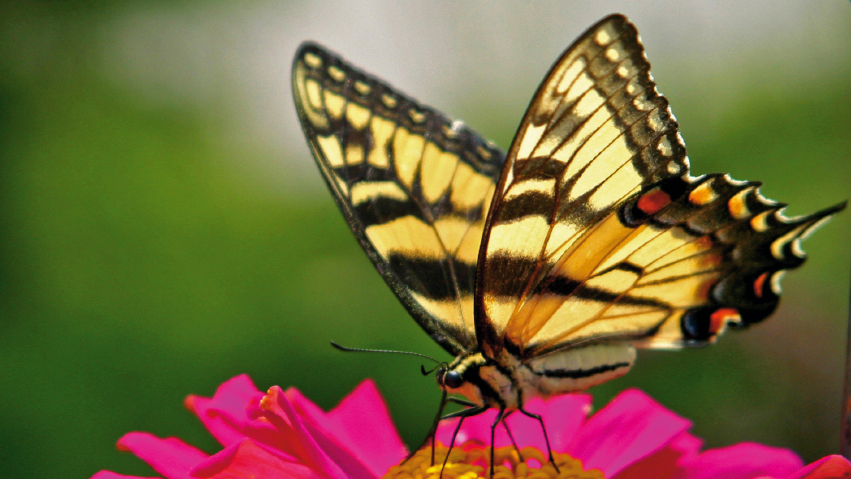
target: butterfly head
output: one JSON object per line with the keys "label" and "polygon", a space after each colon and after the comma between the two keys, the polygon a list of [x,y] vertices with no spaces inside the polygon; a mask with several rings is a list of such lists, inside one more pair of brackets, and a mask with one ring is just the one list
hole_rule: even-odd
{"label": "butterfly head", "polygon": [[445,368],[438,369],[436,377],[438,384],[441,388],[452,389],[459,389],[465,382],[460,372]]}
{"label": "butterfly head", "polygon": [[491,402],[484,399],[489,396],[485,391],[483,395],[483,387],[487,389],[482,380],[482,367],[487,364],[487,360],[480,352],[470,352],[458,356],[452,363],[440,365],[436,371],[436,379],[439,387],[448,393],[463,396],[479,406]]}

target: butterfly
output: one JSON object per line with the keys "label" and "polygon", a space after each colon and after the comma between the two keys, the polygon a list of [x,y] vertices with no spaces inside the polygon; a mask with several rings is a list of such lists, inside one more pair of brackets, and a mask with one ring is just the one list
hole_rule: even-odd
{"label": "butterfly", "polygon": [[679,348],[712,343],[727,327],[742,328],[766,319],[778,305],[781,275],[805,261],[799,241],[846,206],[844,202],[807,216],[785,217],[782,204],[761,196],[758,182],[737,181],[722,173],[691,177],[685,146],[666,98],[657,92],[636,27],[617,13],[603,19],[583,33],[557,60],[536,92],[507,154],[463,124],[405,95],[313,42],[299,48],[293,64],[293,92],[301,125],[320,170],[348,224],[376,268],[417,323],[455,359],[437,370],[437,381],[444,393],[465,397],[454,401],[468,408],[445,417],[469,417],[495,407],[499,411],[491,433],[507,413],[519,411],[543,424],[541,417],[523,409],[529,399],[580,391],[625,374],[635,361],[636,348]]}

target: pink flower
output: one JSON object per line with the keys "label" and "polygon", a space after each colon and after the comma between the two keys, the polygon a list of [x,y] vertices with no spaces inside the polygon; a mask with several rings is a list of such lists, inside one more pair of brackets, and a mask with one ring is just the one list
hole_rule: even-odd
{"label": "pink flower", "polygon": [[[167,479],[211,478],[326,479],[397,477],[404,467],[414,467],[418,461],[430,467],[430,448],[426,448],[401,468],[393,467],[405,458],[407,451],[393,425],[384,402],[371,380],[362,383],[334,409],[326,413],[294,389],[285,391],[273,386],[265,395],[256,389],[248,377],[242,374],[222,384],[212,399],[190,395],[185,404],[225,448],[211,456],[175,438],[161,439],[145,432],[132,432],[119,439],[118,448],[134,453]],[[611,403],[589,418],[590,395],[569,395],[528,404],[528,409],[544,416],[554,451],[572,456],[593,477],[632,479],[651,477],[655,479],[720,479],[781,478],[796,479],[851,478],[851,463],[839,456],[829,456],[805,467],[793,452],[747,442],[720,449],[701,451],[702,441],[689,433],[690,421],[675,415],[638,390],[627,390],[615,398]],[[499,459],[506,458],[515,467],[530,469],[539,466],[546,450],[539,425],[532,420],[517,413],[507,420],[528,464],[519,463],[504,428],[499,426],[495,440]],[[465,420],[450,460],[468,461],[463,467],[486,474],[484,444],[488,443],[495,411]],[[446,420],[438,430],[437,441],[448,444],[456,422]],[[102,470],[91,479],[134,478]],[[554,469],[547,463],[542,471]],[[454,472],[443,477],[455,477]]]}

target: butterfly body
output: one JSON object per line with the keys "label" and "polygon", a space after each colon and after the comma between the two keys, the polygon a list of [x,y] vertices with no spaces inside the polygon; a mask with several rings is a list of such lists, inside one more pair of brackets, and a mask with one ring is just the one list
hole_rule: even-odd
{"label": "butterfly body", "polygon": [[[449,393],[464,396],[474,404],[508,410],[517,410],[532,398],[544,398],[567,393],[584,391],[593,386],[625,374],[635,360],[635,349],[627,343],[591,345],[559,351],[542,356],[537,356],[524,361],[504,348],[496,358],[491,358],[477,351],[461,354],[436,379]],[[443,378],[453,371],[464,381],[457,387],[451,387]]]}
{"label": "butterfly body", "polygon": [[727,327],[742,328],[766,319],[778,306],[781,276],[805,261],[800,241],[845,206],[844,202],[806,216],[785,217],[782,204],[761,196],[758,182],[737,181],[722,173],[691,177],[685,146],[666,98],[657,92],[636,30],[624,16],[614,14],[598,22],[576,40],[555,63],[534,96],[507,154],[465,126],[401,93],[314,43],[303,44],[293,63],[293,92],[302,127],[324,178],[357,239],[382,276],[418,324],[456,360],[437,372],[442,391],[467,397],[470,408],[454,417],[476,414],[491,406],[504,412],[515,410],[542,421],[522,408],[528,400],[582,390],[626,373],[635,361],[635,348],[673,349],[712,343]]}

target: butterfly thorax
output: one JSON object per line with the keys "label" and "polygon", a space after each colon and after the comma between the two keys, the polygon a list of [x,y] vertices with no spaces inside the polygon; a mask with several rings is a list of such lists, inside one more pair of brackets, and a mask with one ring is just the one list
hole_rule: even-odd
{"label": "butterfly thorax", "polygon": [[536,397],[545,398],[556,395],[581,391],[624,374],[629,370],[635,359],[635,350],[631,345],[622,342],[592,344],[571,348],[527,359],[520,358],[512,348],[504,348],[496,358],[491,358],[478,351],[472,351],[459,355],[445,370],[438,374],[438,383],[450,393],[461,395],[477,405],[509,410],[519,409],[528,401]]}
{"label": "butterfly thorax", "polygon": [[443,371],[437,376],[438,384],[451,394],[455,394],[463,396],[478,406],[489,406],[502,409],[516,409],[523,405],[522,388],[518,380],[521,364],[518,358],[505,351],[496,359],[491,358],[478,351],[474,350],[460,355]]}

